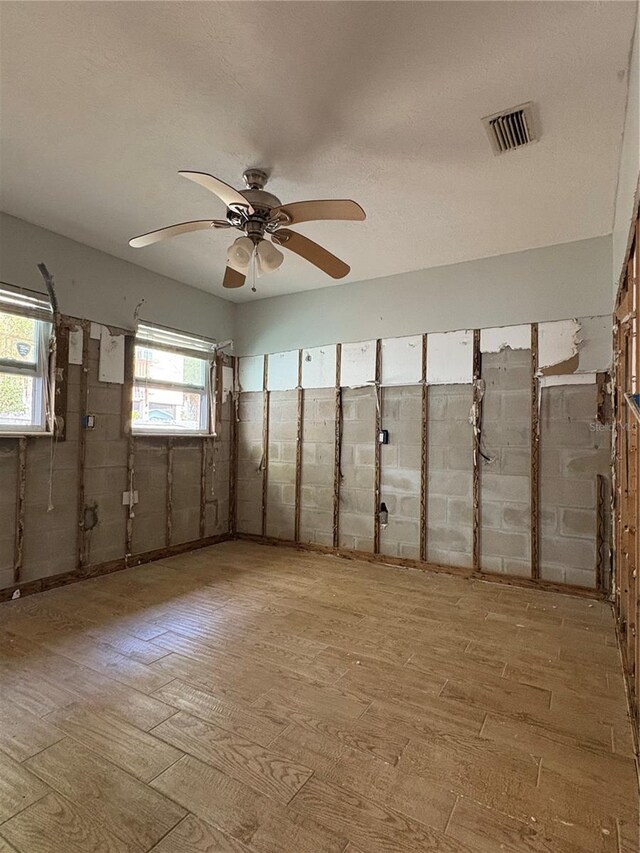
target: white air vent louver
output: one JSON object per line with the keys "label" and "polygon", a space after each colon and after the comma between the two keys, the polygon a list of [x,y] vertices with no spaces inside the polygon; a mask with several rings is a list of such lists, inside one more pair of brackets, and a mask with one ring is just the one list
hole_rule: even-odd
{"label": "white air vent louver", "polygon": [[533,117],[533,103],[529,102],[482,119],[493,149],[494,154],[501,154],[524,146],[537,140]]}

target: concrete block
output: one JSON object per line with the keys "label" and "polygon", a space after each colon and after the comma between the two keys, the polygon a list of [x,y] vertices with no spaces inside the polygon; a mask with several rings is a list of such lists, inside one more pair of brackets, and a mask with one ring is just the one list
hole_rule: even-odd
{"label": "concrete block", "polygon": [[595,538],[597,518],[594,511],[588,510],[560,508],[560,533],[564,536],[576,536],[582,538]]}

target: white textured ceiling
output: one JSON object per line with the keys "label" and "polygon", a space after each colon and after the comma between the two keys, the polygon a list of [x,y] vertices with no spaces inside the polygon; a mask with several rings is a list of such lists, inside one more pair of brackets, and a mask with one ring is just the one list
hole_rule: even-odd
{"label": "white textured ceiling", "polygon": [[[257,298],[248,290],[222,291],[226,247],[236,232],[197,232],[137,251],[127,247],[128,237],[183,220],[223,216],[224,209],[214,196],[176,175],[179,169],[206,170],[239,187],[243,168],[254,165],[271,168],[269,189],[284,201],[352,196],[368,211],[366,223],[306,223],[298,228],[352,264],[349,282],[610,233],[626,91],[626,71],[635,11],[634,2],[167,2],[2,2],[1,158],[4,211],[186,283],[238,300]],[[493,157],[480,118],[530,99],[539,106],[541,142],[500,157]],[[334,282],[289,252],[280,271],[259,281],[259,297],[323,287]]]}

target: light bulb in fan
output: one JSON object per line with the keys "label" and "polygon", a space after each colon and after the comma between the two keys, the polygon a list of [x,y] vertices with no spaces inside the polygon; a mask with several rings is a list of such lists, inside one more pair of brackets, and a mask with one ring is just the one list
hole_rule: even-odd
{"label": "light bulb in fan", "polygon": [[236,239],[228,249],[227,258],[227,264],[236,271],[241,273],[245,273],[249,266],[250,261],[255,249],[253,241],[248,237],[244,236]]}
{"label": "light bulb in fan", "polygon": [[266,240],[261,240],[258,244],[256,251],[260,272],[264,274],[270,273],[278,269],[284,260],[284,255],[271,243]]}

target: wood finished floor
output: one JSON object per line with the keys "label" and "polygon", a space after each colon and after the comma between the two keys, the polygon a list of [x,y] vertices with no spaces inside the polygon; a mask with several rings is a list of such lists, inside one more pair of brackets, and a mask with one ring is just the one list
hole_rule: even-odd
{"label": "wood finished floor", "polygon": [[428,851],[447,853],[638,853],[638,807],[636,774],[611,610],[605,603],[244,543],[225,544],[0,605],[0,853],[401,853]]}

